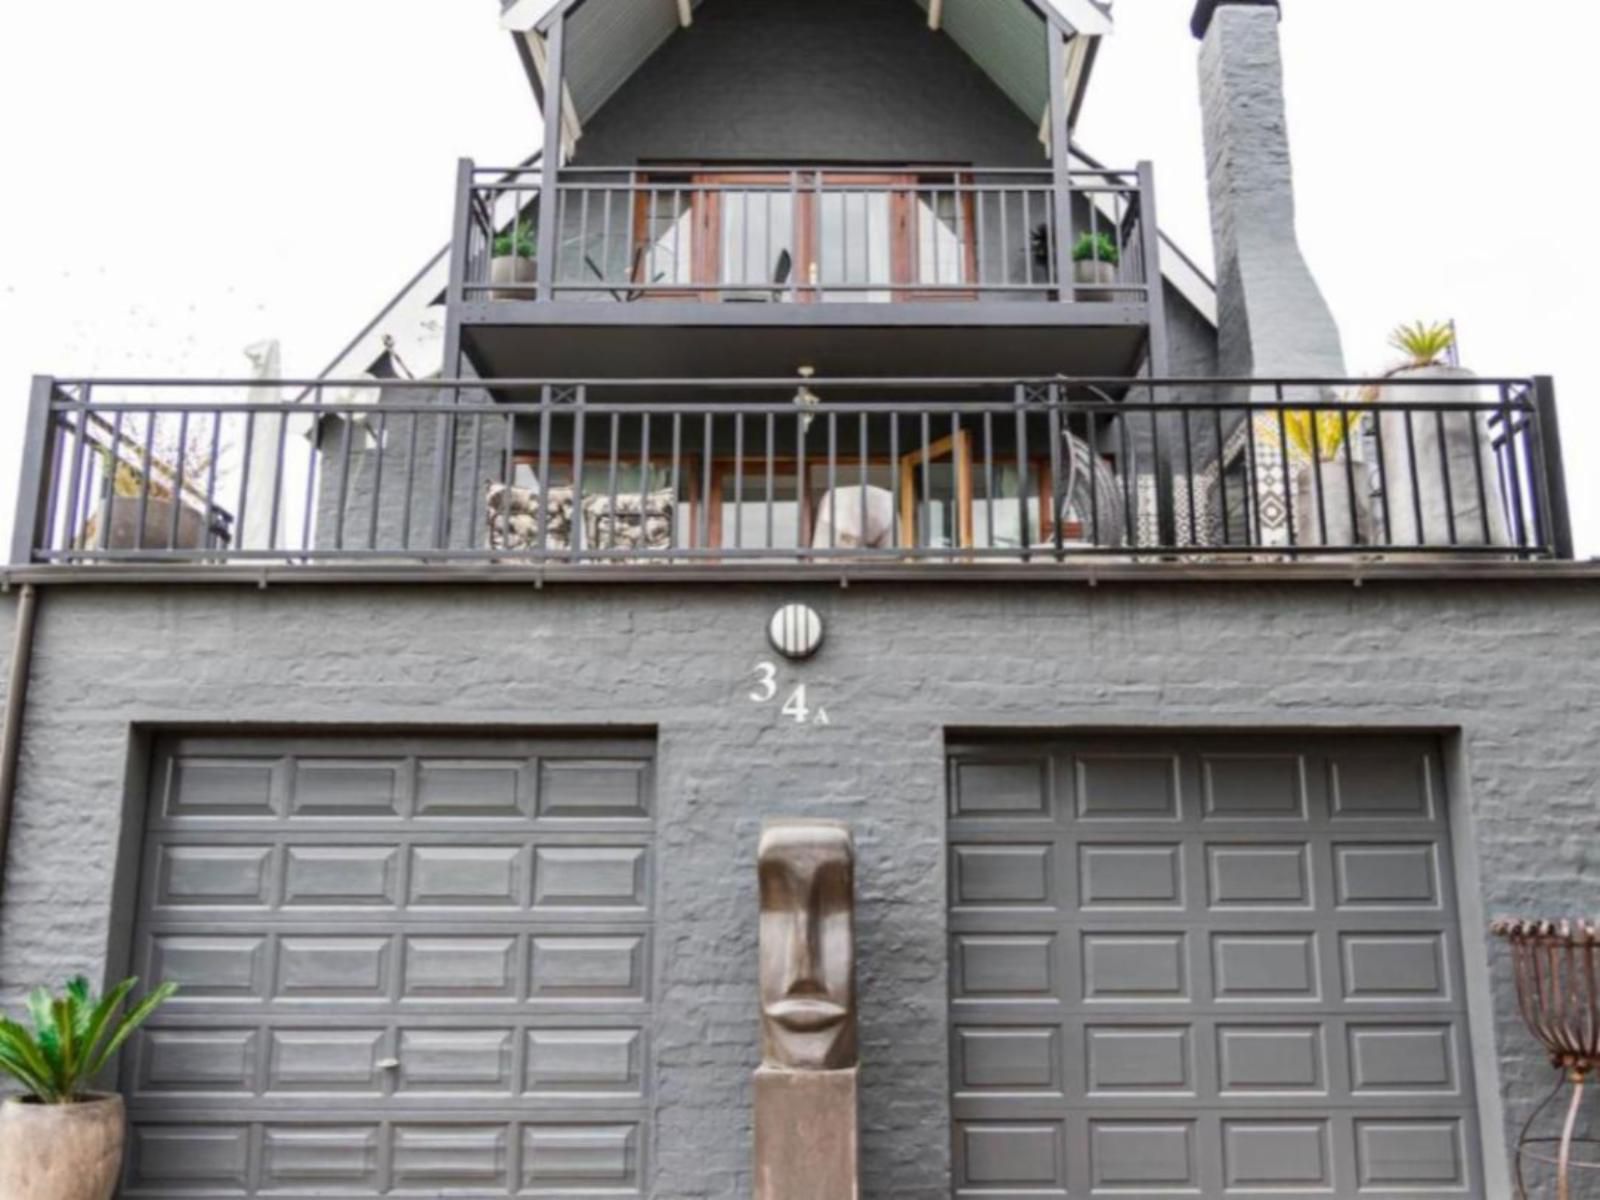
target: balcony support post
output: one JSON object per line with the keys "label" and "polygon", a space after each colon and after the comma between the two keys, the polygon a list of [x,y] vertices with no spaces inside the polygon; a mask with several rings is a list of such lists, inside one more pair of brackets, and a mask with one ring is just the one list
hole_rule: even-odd
{"label": "balcony support post", "polygon": [[48,498],[56,482],[52,473],[51,432],[51,403],[56,387],[54,377],[36,376],[32,381],[20,472],[20,487],[14,519],[11,563],[16,567],[32,563],[36,550],[46,549]]}
{"label": "balcony support post", "polygon": [[548,33],[542,114],[544,130],[538,228],[538,299],[542,302],[553,302],[559,228],[559,177],[562,164],[562,104],[565,93],[564,76],[566,13],[562,9],[556,15]]}
{"label": "balcony support post", "polygon": [[1070,106],[1066,90],[1067,61],[1066,38],[1069,32],[1060,18],[1052,14],[1045,23],[1050,83],[1049,144],[1052,162],[1055,236],[1055,263],[1058,297],[1061,303],[1072,303],[1076,298],[1073,261],[1073,231],[1069,123]]}
{"label": "balcony support post", "polygon": [[1534,378],[1534,401],[1536,409],[1538,448],[1541,458],[1539,466],[1541,514],[1541,526],[1552,552],[1557,559],[1571,560],[1576,557],[1565,476],[1561,434],[1553,377],[1539,376]]}
{"label": "balcony support post", "polygon": [[1161,261],[1162,243],[1158,220],[1153,165],[1148,161],[1140,161],[1137,169],[1141,251],[1146,285],[1149,328],[1148,357],[1149,373],[1156,378],[1170,377],[1169,336],[1165,306],[1165,287]]}

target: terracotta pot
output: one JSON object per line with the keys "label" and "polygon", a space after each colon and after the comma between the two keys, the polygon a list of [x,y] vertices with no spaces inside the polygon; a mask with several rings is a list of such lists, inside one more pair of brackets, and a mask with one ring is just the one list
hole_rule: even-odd
{"label": "terracotta pot", "polygon": [[47,1105],[10,1097],[0,1107],[0,1200],[111,1200],[119,1178],[124,1145],[125,1111],[121,1096],[92,1094],[89,1099],[75,1104]]}
{"label": "terracotta pot", "polygon": [[[490,265],[490,283],[498,285],[534,285],[537,281],[537,260],[519,255],[493,256]],[[537,295],[530,287],[498,288],[491,288],[488,294],[490,299],[496,301],[535,300]]]}
{"label": "terracotta pot", "polygon": [[103,529],[109,521],[109,531],[103,534],[107,550],[195,550],[207,548],[207,531],[200,512],[186,504],[179,510],[175,540],[173,536],[173,505],[171,501],[152,497],[144,502],[145,516],[142,540],[139,527],[140,497],[116,496],[110,503],[102,503],[81,534],[77,544],[84,549],[100,549]]}
{"label": "terracotta pot", "polygon": [[[1512,541],[1487,414],[1411,412],[1392,411],[1400,406],[1448,403],[1470,404],[1494,400],[1469,370],[1440,365],[1399,370],[1378,392],[1383,472],[1388,498],[1386,507],[1394,546],[1510,546]],[[1459,379],[1460,386],[1408,386],[1408,379]],[[1380,502],[1374,516],[1380,542],[1385,508]],[[1480,504],[1479,478],[1484,502]]]}

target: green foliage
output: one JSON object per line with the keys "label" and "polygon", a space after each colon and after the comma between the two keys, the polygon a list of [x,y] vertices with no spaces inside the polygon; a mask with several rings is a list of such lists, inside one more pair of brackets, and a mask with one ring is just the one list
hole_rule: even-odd
{"label": "green foliage", "polygon": [[1120,263],[1120,252],[1116,242],[1109,234],[1085,232],[1077,240],[1074,246],[1072,257],[1074,262],[1096,261],[1116,265]]}
{"label": "green foliage", "polygon": [[512,256],[534,260],[537,256],[537,242],[536,231],[532,223],[518,220],[512,228],[496,236],[493,243],[493,254],[497,257],[508,257]]}
{"label": "green foliage", "polygon": [[44,987],[34,990],[27,1003],[34,1028],[0,1017],[0,1074],[13,1076],[37,1101],[50,1104],[73,1103],[82,1097],[87,1083],[94,1078],[132,1033],[160,1005],[176,993],[177,985],[169,983],[159,986],[125,1014],[118,1013],[138,983],[137,979],[124,980],[102,999],[92,995],[88,980],[80,976],[68,982],[62,995],[53,997]]}
{"label": "green foliage", "polygon": [[1389,344],[1407,356],[1407,367],[1421,367],[1439,364],[1456,342],[1456,332],[1449,323],[1431,323],[1420,321],[1398,326],[1390,336]]}

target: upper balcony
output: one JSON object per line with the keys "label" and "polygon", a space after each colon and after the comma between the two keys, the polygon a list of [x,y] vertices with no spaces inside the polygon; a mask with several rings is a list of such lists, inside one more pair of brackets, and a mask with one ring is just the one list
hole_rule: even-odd
{"label": "upper balcony", "polygon": [[1160,246],[1150,167],[1116,170],[1075,165],[1065,170],[904,165],[892,167],[758,166],[566,167],[553,184],[541,166],[489,170],[465,163],[458,180],[456,245],[449,296],[464,352],[482,377],[611,377],[716,374],[747,376],[787,375],[808,364],[834,375],[1134,375],[1147,364],[1152,329],[1161,323]]}

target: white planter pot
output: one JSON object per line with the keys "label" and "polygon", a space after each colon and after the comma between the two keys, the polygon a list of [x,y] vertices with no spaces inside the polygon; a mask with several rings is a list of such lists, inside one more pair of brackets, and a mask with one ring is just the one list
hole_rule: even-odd
{"label": "white planter pot", "polygon": [[492,257],[490,264],[490,282],[501,287],[489,289],[489,298],[494,301],[531,300],[537,298],[530,286],[512,287],[504,285],[532,285],[537,283],[537,260],[523,256],[506,255]]}
{"label": "white planter pot", "polygon": [[121,1171],[126,1116],[120,1095],[96,1095],[81,1103],[49,1106],[9,1097],[0,1108],[0,1200],[111,1200]]}
{"label": "white planter pot", "polygon": [[[1491,401],[1470,371],[1458,367],[1434,366],[1395,371],[1392,382],[1379,389],[1377,398],[1382,449],[1382,499],[1376,503],[1373,516],[1376,540],[1401,548],[1413,546],[1510,546],[1512,541],[1487,414],[1410,412],[1393,411],[1404,406],[1446,403],[1470,404]],[[1411,386],[1408,380],[1460,379],[1460,386]],[[1384,538],[1384,514],[1388,516],[1389,534]]]}
{"label": "white planter pot", "polygon": [[[1302,464],[1296,472],[1295,519],[1297,545],[1304,547],[1323,546],[1345,548],[1366,544],[1369,540],[1368,500],[1364,486],[1366,468],[1347,462],[1343,456],[1333,460]],[[1355,482],[1355,491],[1350,490],[1352,477]]]}
{"label": "white planter pot", "polygon": [[1123,302],[1131,293],[1110,289],[1119,282],[1117,265],[1104,261],[1087,260],[1074,263],[1074,282],[1081,288],[1089,288],[1093,290],[1080,290],[1076,297],[1079,302]]}

